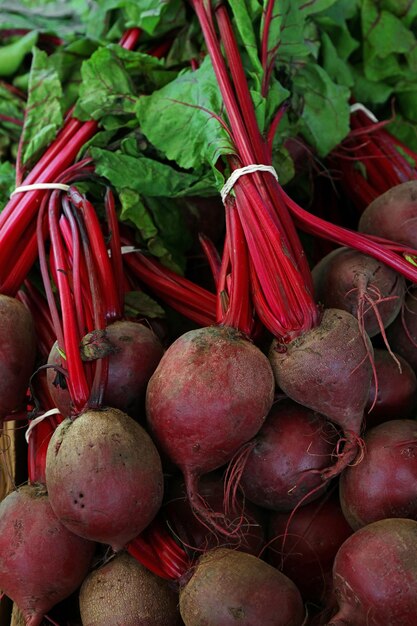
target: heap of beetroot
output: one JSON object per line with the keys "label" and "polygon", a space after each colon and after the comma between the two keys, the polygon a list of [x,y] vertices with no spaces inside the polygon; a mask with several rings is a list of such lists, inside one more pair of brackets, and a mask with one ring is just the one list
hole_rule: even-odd
{"label": "heap of beetroot", "polygon": [[[207,239],[202,243],[214,276],[214,295],[133,248],[128,228],[120,235],[113,192],[105,195],[102,216],[72,182],[91,176],[93,167],[88,158],[72,165],[80,146],[98,130],[95,122],[81,123],[71,118],[24,183],[52,178],[71,186],[45,194],[35,190],[13,197],[0,217],[0,291],[0,348],[13,354],[3,372],[0,419],[25,415],[27,401],[34,408],[29,433],[29,484],[13,492],[0,505],[0,588],[19,605],[28,626],[39,626],[53,607],[78,589],[82,625],[164,626],[255,626],[303,626],[312,614],[318,625],[412,625],[417,613],[415,474],[416,429],[411,418],[416,407],[417,385],[413,367],[401,355],[417,346],[412,328],[414,292],[405,299],[406,279],[417,282],[417,240],[399,228],[415,217],[415,184],[411,182],[375,200],[362,215],[359,234],[331,224],[299,207],[266,168],[242,174],[224,199],[226,234],[220,257]],[[272,138],[283,113],[279,110],[267,138],[261,136],[227,6],[192,0],[224,100],[226,126],[235,151],[217,166],[228,174],[257,163],[272,167]],[[124,290],[139,284],[196,325],[165,348],[147,321],[125,317]],[[323,259],[311,273],[295,227],[342,245]],[[14,297],[38,257],[45,298],[27,279],[17,301]],[[267,40],[273,19],[272,2],[266,2],[263,37]],[[37,349],[45,366],[32,377],[30,401],[26,395]],[[130,30],[120,42],[127,48],[134,46],[139,32]],[[396,215],[392,235],[389,223],[394,204],[404,210]],[[365,432],[374,410],[379,426]],[[402,384],[395,399],[387,383]],[[396,327],[402,328],[402,337],[395,344]],[[124,260],[121,246],[130,247]]]}

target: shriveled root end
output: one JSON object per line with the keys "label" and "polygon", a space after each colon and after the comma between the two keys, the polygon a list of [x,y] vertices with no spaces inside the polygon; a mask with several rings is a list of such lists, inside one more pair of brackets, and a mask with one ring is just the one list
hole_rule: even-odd
{"label": "shriveled root end", "polygon": [[184,475],[187,494],[190,503],[194,514],[201,524],[210,531],[229,540],[234,540],[238,539],[245,521],[244,515],[240,515],[237,520],[230,521],[230,517],[228,518],[225,511],[215,511],[210,507],[208,503],[198,491],[198,476],[185,473]]}
{"label": "shriveled root end", "polygon": [[[343,438],[339,440],[336,452],[337,460],[333,465],[323,470],[321,474],[323,481],[328,481],[337,476],[348,466],[360,463],[364,455],[365,444],[362,438],[356,433],[352,431],[346,431]],[[343,444],[343,448],[339,453],[339,449]]]}

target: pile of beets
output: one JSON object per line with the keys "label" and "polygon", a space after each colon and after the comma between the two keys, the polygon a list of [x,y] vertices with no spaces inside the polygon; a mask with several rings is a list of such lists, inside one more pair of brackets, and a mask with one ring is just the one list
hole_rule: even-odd
{"label": "pile of beets", "polygon": [[[257,130],[255,113],[237,61],[228,72],[222,53],[232,57],[235,44],[226,11],[215,13],[222,39],[216,41],[202,1],[194,3],[223,96],[234,154],[224,159],[222,171],[235,172],[234,186],[224,195],[220,240],[201,239],[211,272],[209,288],[188,277],[181,277],[135,247],[134,230],[118,222],[117,201],[109,188],[97,209],[77,184],[95,175],[91,158],[77,159],[81,145],[95,134],[98,125],[68,117],[61,132],[23,182],[32,187],[13,196],[0,215],[0,269],[0,420],[27,426],[28,480],[0,502],[0,590],[17,605],[27,626],[303,626],[414,626],[417,622],[417,329],[417,181],[400,182],[362,207],[357,231],[331,224],[299,207],[271,174],[272,148]],[[332,250],[311,267],[299,239],[298,230],[333,241]],[[179,323],[175,326],[135,308],[132,292],[158,301]],[[139,33],[133,28],[119,42],[128,50],[135,46]],[[372,124],[361,111],[351,114],[365,129]],[[52,179],[62,187],[46,190],[35,186]],[[261,162],[268,168],[242,172],[242,168]]]}

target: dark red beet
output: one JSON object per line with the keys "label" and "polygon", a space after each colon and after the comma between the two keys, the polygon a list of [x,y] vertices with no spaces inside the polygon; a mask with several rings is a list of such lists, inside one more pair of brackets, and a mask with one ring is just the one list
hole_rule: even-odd
{"label": "dark red beet", "polygon": [[44,616],[52,607],[75,591],[86,576],[93,556],[95,544],[73,534],[60,523],[54,514],[43,486],[35,485],[22,487],[5,498],[0,505],[0,587],[5,594],[15,601],[24,615],[27,626],[40,626]]}
{"label": "dark red beet", "polygon": [[200,558],[190,580],[180,592],[180,610],[185,626],[234,626],[238,624],[242,626],[301,626],[304,621],[304,606],[299,592],[294,583],[276,569],[252,555],[233,550],[220,548],[207,553]]}
{"label": "dark red beet", "polygon": [[[256,556],[260,553],[264,544],[264,515],[255,505],[244,499],[239,492],[229,511],[225,516],[224,523],[232,529],[238,524],[240,529],[236,536],[226,537],[219,535],[201,523],[195,516],[189,503],[183,481],[176,480],[171,483],[166,499],[164,511],[176,537],[188,547],[195,548],[198,552],[220,547],[234,547],[243,552],[247,552]],[[222,511],[224,507],[224,487],[222,477],[215,474],[210,474],[202,477],[199,484],[199,492],[213,511]]]}
{"label": "dark red beet", "polygon": [[14,298],[0,294],[0,368],[1,372],[0,383],[0,419],[9,415],[13,412],[22,408],[25,400],[25,394],[29,384],[29,380],[34,368],[36,348],[36,343],[34,327],[31,315],[22,303]]}
{"label": "dark red beet", "polygon": [[271,512],[269,519],[269,528],[268,532],[269,540],[276,538],[270,545],[268,553],[268,561],[280,570],[294,582],[302,594],[304,601],[320,602],[326,597],[331,587],[331,575],[334,558],[340,546],[353,532],[343,515],[338,498],[326,496],[320,500],[298,509],[288,525],[290,513]]}
{"label": "dark red beet", "polygon": [[376,335],[393,321],[400,311],[405,295],[405,279],[392,269],[373,258],[348,248],[338,248],[330,253],[319,262],[312,271],[316,299],[326,308],[344,309],[363,322],[365,330],[370,337]]}
{"label": "dark red beet", "polygon": [[208,327],[187,332],[173,343],[163,357],[149,383],[147,391],[147,415],[150,428],[161,448],[182,471],[186,481],[188,495],[195,511],[200,510],[201,517],[205,517],[197,489],[198,477],[227,463],[241,446],[252,438],[260,428],[272,405],[274,394],[274,380],[270,364],[264,354],[236,330],[226,327]]}
{"label": "dark red beet", "polygon": [[358,227],[359,231],[387,239],[407,245],[413,248],[417,248],[417,181],[414,180],[397,185],[378,197],[370,203],[361,216]]}
{"label": "dark red beet", "polygon": [[339,473],[354,459],[358,451],[358,441],[365,406],[368,399],[372,370],[369,358],[372,348],[369,338],[360,334],[357,320],[350,314],[345,311],[327,308],[324,312],[321,324],[286,345],[280,344],[276,339],[271,346],[270,357],[277,384],[293,400],[320,413],[342,428],[346,439],[346,443],[342,454],[335,465],[322,472],[324,478],[329,478]]}
{"label": "dark red beet", "polygon": [[46,482],[52,508],[59,519],[73,532],[92,540],[110,544],[114,550],[120,550],[149,524],[160,508],[163,492],[163,478],[160,458],[151,438],[141,426],[127,415],[115,409],[87,410],[74,420],[66,419],[55,431],[48,447],[46,463]]}
{"label": "dark red beet", "polygon": [[414,289],[409,291],[405,299],[403,310],[397,317],[387,330],[387,336],[392,350],[402,356],[409,364],[417,374],[417,290]]}
{"label": "dark red beet", "polygon": [[255,444],[248,457],[242,474],[241,485],[246,497],[259,506],[280,511],[290,511],[308,494],[321,485],[321,489],[316,491],[302,502],[306,504],[322,494],[327,485],[322,483],[320,470],[328,467],[337,439],[335,430],[324,417],[290,400],[285,400],[274,405],[261,429],[254,439]]}
{"label": "dark red beet", "polygon": [[365,435],[366,453],[361,463],[346,469],[340,480],[340,500],[345,517],[354,530],[378,520],[397,517],[417,519],[417,423],[413,420],[393,420],[370,429]]}
{"label": "dark red beet", "polygon": [[378,390],[375,404],[375,382],[372,378],[369,398],[365,412],[365,419],[366,427],[370,428],[388,420],[410,418],[417,405],[417,378],[412,368],[404,358],[396,353],[395,357],[401,365],[401,372],[398,364],[387,350],[375,349],[374,354],[374,360],[378,383]]}
{"label": "dark red beet", "polygon": [[[163,354],[163,348],[161,342],[153,331],[142,324],[126,320],[121,320],[113,323],[106,328],[105,339],[112,351],[109,357],[108,381],[104,398],[104,405],[117,408],[134,418],[143,417],[146,387]],[[51,396],[63,415],[71,416],[71,403],[68,390],[62,387],[62,380],[53,368],[49,368],[47,372],[47,378]],[[65,361],[62,362],[55,343],[47,363],[65,367]]]}
{"label": "dark red beet", "polygon": [[333,581],[335,594],[338,601],[339,609],[336,615],[328,622],[328,626],[415,626],[417,614],[417,522],[406,519],[385,519],[368,525],[351,535],[341,546],[336,556],[333,569]]}

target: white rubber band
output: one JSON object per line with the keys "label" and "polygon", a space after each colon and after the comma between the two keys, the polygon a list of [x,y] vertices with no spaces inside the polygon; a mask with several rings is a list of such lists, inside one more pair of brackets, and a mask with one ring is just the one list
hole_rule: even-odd
{"label": "white rubber band", "polygon": [[[121,253],[122,255],[131,253],[136,252],[142,252],[143,250],[132,245],[128,245],[130,246],[121,246]],[[111,259],[111,249],[108,249],[108,255]]]}
{"label": "white rubber band", "polygon": [[271,173],[278,182],[278,175],[274,167],[269,165],[257,164],[252,164],[238,169],[234,170],[222,188],[220,192],[223,203],[225,203],[227,197],[233,188],[239,178],[243,175],[249,174],[258,171],[263,171]]}
{"label": "white rubber band", "polygon": [[372,121],[376,123],[379,121],[377,117],[366,107],[361,103],[355,103],[350,106],[350,112],[353,113],[357,111],[361,111],[365,113],[368,117]]}
{"label": "white rubber band", "polygon": [[33,430],[36,426],[38,424],[44,420],[45,419],[55,414],[60,414],[60,411],[56,408],[49,410],[37,417],[30,421],[30,423],[26,431],[25,436],[26,442],[29,443],[29,439]]}
{"label": "white rubber band", "polygon": [[23,185],[18,187],[11,193],[10,197],[17,193],[36,190],[41,190],[56,189],[64,191],[68,191],[70,188],[70,186],[66,184],[56,183],[35,183],[28,185]]}

